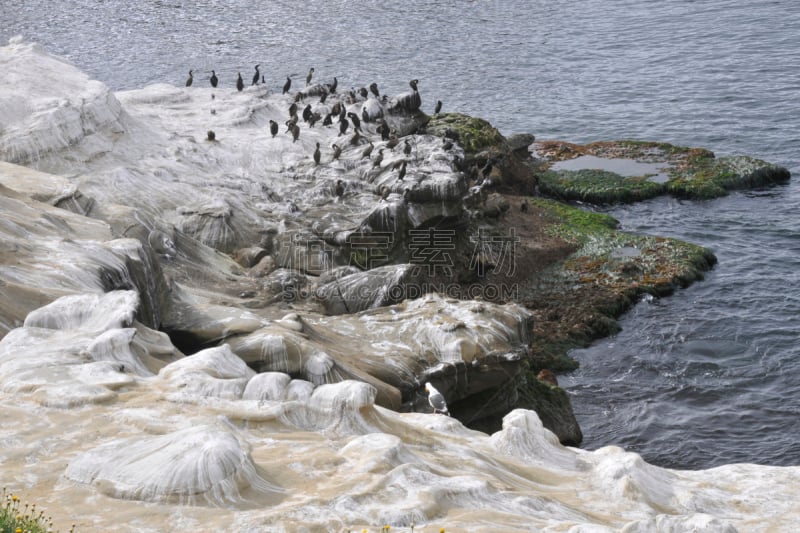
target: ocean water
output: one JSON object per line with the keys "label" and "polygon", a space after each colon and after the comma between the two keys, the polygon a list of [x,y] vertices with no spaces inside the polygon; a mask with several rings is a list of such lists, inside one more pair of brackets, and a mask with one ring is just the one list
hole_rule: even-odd
{"label": "ocean water", "polygon": [[[745,153],[788,167],[796,177],[800,171],[800,105],[800,10],[792,1],[586,1],[582,2],[412,1],[400,3],[327,1],[254,3],[242,1],[62,1],[27,0],[18,4],[0,0],[0,42],[20,33],[119,91],[162,82],[183,85],[189,69],[195,70],[194,84],[206,84],[212,68],[229,87],[239,71],[249,82],[257,62],[268,83],[277,90],[289,74],[299,85],[312,65],[319,81],[338,79],[341,87],[362,87],[376,80],[383,92],[405,91],[409,79],[418,78],[425,111],[442,99],[444,111],[458,111],[485,117],[505,133],[529,132],[541,139],[558,138],[579,142],[632,138],[706,147],[719,154]],[[582,369],[559,380],[569,391],[589,449],[616,443],[661,466],[699,468],[735,462],[800,465],[797,412],[800,407],[800,351],[797,347],[800,288],[798,270],[800,189],[794,184],[738,194],[705,203],[663,199],[609,210],[627,230],[679,237],[712,248],[720,262],[704,281],[663,300],[643,302],[622,318],[622,333],[573,353]]]}

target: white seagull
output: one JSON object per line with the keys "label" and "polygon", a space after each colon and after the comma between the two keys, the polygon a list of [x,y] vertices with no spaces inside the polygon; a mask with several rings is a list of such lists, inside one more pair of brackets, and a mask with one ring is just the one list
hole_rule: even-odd
{"label": "white seagull", "polygon": [[434,413],[442,413],[449,416],[450,415],[443,395],[434,387],[428,382],[425,385],[426,392],[428,393],[428,399]]}

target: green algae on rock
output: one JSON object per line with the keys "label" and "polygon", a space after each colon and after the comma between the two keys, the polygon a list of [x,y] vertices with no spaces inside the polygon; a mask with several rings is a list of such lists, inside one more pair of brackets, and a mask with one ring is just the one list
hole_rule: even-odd
{"label": "green algae on rock", "polygon": [[717,261],[711,251],[700,246],[674,239],[645,235],[638,235],[616,230],[616,221],[608,215],[590,212],[555,201],[539,198],[529,198],[531,208],[546,213],[546,232],[574,245],[575,249],[569,256],[541,272],[534,273],[519,298],[534,314],[534,336],[530,347],[532,355],[532,369],[550,368],[555,371],[571,370],[578,365],[566,355],[569,349],[585,346],[596,339],[613,334],[619,329],[616,319],[644,295],[665,296],[700,279]]}
{"label": "green algae on rock", "polygon": [[747,156],[729,156],[717,158],[711,151],[701,148],[691,148],[656,142],[624,140],[580,145],[555,141],[538,142],[536,151],[545,161],[548,168],[539,178],[539,186],[543,194],[568,201],[584,201],[597,204],[628,203],[668,194],[691,199],[708,199],[726,195],[731,190],[767,186],[790,180],[790,172],[783,167]]}
{"label": "green algae on rock", "polygon": [[426,133],[433,135],[447,137],[457,141],[467,153],[474,154],[493,147],[504,146],[506,141],[504,136],[486,120],[459,113],[444,113],[432,117],[426,127]]}

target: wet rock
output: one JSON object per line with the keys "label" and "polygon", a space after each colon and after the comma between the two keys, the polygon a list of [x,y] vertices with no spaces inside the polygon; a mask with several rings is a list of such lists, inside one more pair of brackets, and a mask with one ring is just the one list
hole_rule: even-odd
{"label": "wet rock", "polygon": [[261,258],[256,265],[253,266],[250,271],[250,275],[254,277],[264,277],[268,275],[275,270],[276,266],[273,257],[268,255]]}
{"label": "wet rock", "polygon": [[264,248],[258,247],[247,247],[236,251],[234,258],[243,268],[251,268],[258,264],[268,253]]}
{"label": "wet rock", "polygon": [[509,148],[513,152],[519,152],[523,155],[527,155],[531,147],[535,141],[535,136],[531,134],[514,134],[505,138]]}

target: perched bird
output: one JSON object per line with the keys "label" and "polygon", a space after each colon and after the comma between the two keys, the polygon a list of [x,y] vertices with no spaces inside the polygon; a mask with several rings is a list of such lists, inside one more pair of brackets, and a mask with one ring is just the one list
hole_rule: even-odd
{"label": "perched bird", "polygon": [[362,158],[369,158],[373,150],[374,146],[372,142],[370,141],[368,146],[362,151]]}
{"label": "perched bird", "polygon": [[336,77],[333,78],[333,83],[330,85],[329,90],[330,93],[335,93],[338,85],[338,81]]}
{"label": "perched bird", "polygon": [[359,94],[362,98],[366,99],[367,98],[369,93],[368,92],[367,88],[363,87],[362,86],[359,90]]}
{"label": "perched bird", "polygon": [[391,188],[385,185],[380,188],[380,192],[381,200],[386,200],[391,193]]}
{"label": "perched bird", "polygon": [[374,83],[370,84],[369,89],[376,98],[380,97],[377,84],[377,83],[372,82]]}
{"label": "perched bird", "polygon": [[316,144],[316,148],[313,155],[313,158],[315,162],[315,165],[319,165],[321,157],[320,147],[320,143],[318,141]]}
{"label": "perched bird", "polygon": [[337,101],[333,106],[331,110],[331,115],[334,116],[338,116],[340,113],[343,106],[342,106],[341,102]]}
{"label": "perched bird", "polygon": [[380,134],[382,140],[386,141],[389,139],[390,129],[387,123],[383,122],[378,126],[377,130]]}
{"label": "perched bird", "polygon": [[527,200],[523,199],[520,205],[520,211],[524,213],[527,213],[529,209],[529,206]]}
{"label": "perched bird", "polygon": [[331,113],[327,113],[322,122],[323,126],[328,126],[332,125],[332,115]]}
{"label": "perched bird", "polygon": [[404,146],[403,151],[406,156],[410,156],[412,149],[412,147],[408,140],[406,140],[408,139],[404,140]]}
{"label": "perched bird", "polygon": [[409,81],[409,85],[412,89],[414,92],[418,91],[418,87],[417,87],[419,79],[414,79]]}
{"label": "perched bird", "polygon": [[437,100],[435,107],[434,114],[439,114],[441,110],[442,106],[442,104],[441,100]]}
{"label": "perched bird", "polygon": [[309,121],[312,115],[312,113],[311,108],[312,110],[311,104],[309,104],[303,109],[302,113],[302,117],[305,122]]}
{"label": "perched bird", "polygon": [[336,144],[332,144],[333,154],[333,158],[334,160],[339,159],[342,149]]}
{"label": "perched bird", "polygon": [[356,145],[360,144],[361,137],[360,130],[356,128],[354,128],[354,133],[350,140],[350,144],[355,146]]}
{"label": "perched bird", "polygon": [[349,123],[346,118],[340,118],[339,135],[339,136],[344,135],[347,130]]}
{"label": "perched bird", "polygon": [[291,123],[290,128],[292,134],[293,140],[293,144],[299,138],[300,130],[299,126],[297,124]]}
{"label": "perched bird", "polygon": [[238,73],[238,76],[236,84],[237,90],[241,92],[243,90],[244,86],[243,80],[240,73]]}
{"label": "perched bird", "polygon": [[335,193],[337,197],[341,198],[342,197],[344,193],[345,187],[342,180],[338,179],[336,183],[335,189]]}
{"label": "perched bird", "polygon": [[381,165],[383,158],[383,153],[384,149],[383,148],[379,149],[379,150],[377,155],[373,162],[373,168],[381,167],[379,166]]}
{"label": "perched bird", "polygon": [[312,114],[308,121],[309,127],[313,128],[314,124],[320,120],[322,116],[318,113],[312,113]]}
{"label": "perched bird", "polygon": [[362,107],[362,120],[366,123],[370,121],[370,117],[367,111],[366,107]]}
{"label": "perched bird", "polygon": [[189,70],[189,76],[185,84],[186,87],[188,87],[192,85],[193,81],[193,71],[191,70]]}
{"label": "perched bird", "polygon": [[398,180],[401,181],[403,180],[406,174],[406,165],[407,163],[404,159],[400,168],[398,175]]}
{"label": "perched bird", "polygon": [[273,138],[275,137],[278,132],[279,128],[278,124],[273,120],[269,120],[270,127],[270,131]]}
{"label": "perched bird", "polygon": [[290,77],[287,76],[287,79],[283,87],[283,90],[282,94],[286,94],[290,89],[292,81]]}
{"label": "perched bird", "polygon": [[352,112],[348,112],[347,115],[350,118],[354,128],[360,128],[360,120],[358,116],[356,114]]}
{"label": "perched bird", "polygon": [[443,144],[442,146],[443,150],[448,151],[453,148],[453,142],[449,139],[447,137],[443,137]]}
{"label": "perched bird", "polygon": [[288,112],[289,110],[289,116],[292,117],[296,116],[297,112],[297,104],[293,102],[289,107]]}
{"label": "perched bird", "polygon": [[218,79],[216,75],[214,70],[212,70],[212,74],[210,78],[210,82],[212,86],[212,87],[216,88],[218,84]]}
{"label": "perched bird", "polygon": [[306,85],[309,85],[312,79],[314,71],[314,70],[313,66],[309,71],[306,78]]}
{"label": "perched bird", "polygon": [[256,64],[258,65],[255,65],[255,73],[252,79],[252,81],[251,85],[257,85],[259,81],[260,77],[259,68],[260,64]]}
{"label": "perched bird", "polygon": [[323,92],[320,97],[320,101],[319,101],[321,104],[325,102],[327,98],[328,94],[327,92]]}
{"label": "perched bird", "polygon": [[428,400],[430,405],[433,409],[434,414],[437,413],[441,413],[449,416],[449,411],[443,395],[428,382],[425,385],[425,389],[428,394]]}

